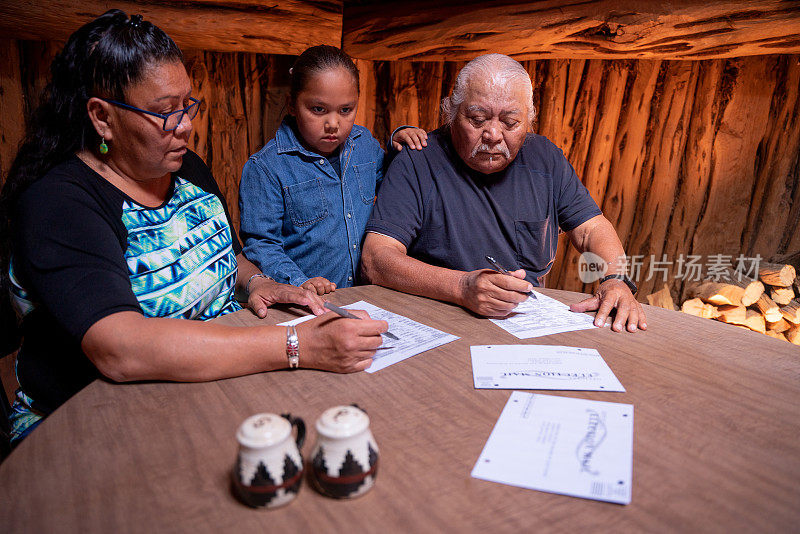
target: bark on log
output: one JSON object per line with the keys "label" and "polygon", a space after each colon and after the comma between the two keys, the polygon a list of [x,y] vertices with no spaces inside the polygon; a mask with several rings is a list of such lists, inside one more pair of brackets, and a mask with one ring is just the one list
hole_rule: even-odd
{"label": "bark on log", "polygon": [[666,4],[657,0],[643,0],[622,9],[616,0],[593,0],[581,2],[566,2],[562,0],[491,2],[472,0],[446,0],[434,3],[419,0],[405,2],[390,1],[349,4],[345,6],[342,37],[344,50],[354,57],[376,60],[464,60],[488,52],[501,52],[519,59],[552,58],[623,59],[702,59],[800,52],[800,8],[793,2],[778,0],[731,0],[721,3],[698,0],[686,0]]}
{"label": "bark on log", "polygon": [[767,258],[775,258],[775,263],[787,263],[798,262],[795,267],[800,268],[800,253],[778,256],[783,251],[800,251],[800,232],[796,232],[800,224],[800,204],[792,199],[800,199],[800,191],[793,185],[798,183],[797,148],[800,138],[800,115],[797,111],[800,98],[800,62],[784,57],[778,59],[777,72],[781,73],[777,78],[776,88],[772,95],[768,125],[765,137],[761,142],[760,158],[756,160],[756,181],[743,237],[744,251],[751,258],[758,254]]}
{"label": "bark on log", "polygon": [[277,3],[265,3],[259,0],[194,0],[186,2],[155,0],[144,2],[130,0],[90,2],[79,0],[49,0],[45,3],[34,0],[0,1],[0,35],[16,39],[39,40],[65,39],[78,28],[111,8],[121,9],[130,15],[138,14],[163,29],[180,47],[221,51],[241,51],[280,54],[299,54],[309,46],[321,44],[341,46],[342,0],[290,0]]}
{"label": "bark on log", "polygon": [[755,58],[737,58],[726,63],[717,97],[717,105],[723,107],[716,129],[710,155],[712,164],[709,183],[704,205],[692,241],[692,253],[703,256],[706,261],[716,256],[731,255],[741,249],[741,237],[744,232],[756,179],[755,166],[751,163],[758,160],[759,145],[766,132],[771,103],[769,99],[755,100],[751,96],[756,92],[765,91],[772,94],[777,83],[776,77],[769,75],[775,67],[775,59]]}
{"label": "bark on log", "polygon": [[651,305],[675,311],[677,309],[671,296],[669,288],[666,284],[661,290],[646,296],[649,305]]}
{"label": "bark on log", "polygon": [[198,114],[192,121],[193,128],[189,141],[189,148],[199,155],[208,165],[209,161],[209,151],[208,140],[210,116],[210,107],[214,97],[206,63],[206,54],[198,50],[186,50],[184,54],[185,66],[192,82],[192,95],[200,101]]}
{"label": "bark on log", "polygon": [[[700,66],[697,62],[677,61],[664,63],[657,82],[660,86],[649,121],[647,143],[655,149],[648,150],[643,165],[640,191],[647,190],[647,194],[639,194],[634,213],[636,222],[626,244],[629,255],[638,254],[644,256],[643,272],[655,272],[649,259],[672,260],[673,264],[668,268],[667,277],[678,277],[676,260],[689,252],[687,244],[690,240],[684,240],[670,248],[670,224],[681,179],[687,147],[692,150],[689,140],[692,130],[686,126],[692,124],[692,115],[698,99],[702,96],[697,88]],[[651,284],[659,283],[658,278],[641,280],[640,286],[645,292]],[[627,139],[621,137],[618,142],[627,144]],[[694,179],[704,179],[701,174]]]}
{"label": "bark on log", "polygon": [[210,54],[208,68],[213,98],[210,108],[210,124],[214,126],[210,136],[211,158],[210,166],[218,184],[227,201],[233,223],[238,232],[239,226],[238,186],[243,166],[250,154],[247,131],[247,118],[243,104],[242,85],[238,83],[240,72],[237,54]]}
{"label": "bark on log", "polygon": [[755,304],[755,305],[768,322],[778,322],[782,317],[780,309],[766,294],[763,294]]}
{"label": "bark on log", "polygon": [[765,291],[764,285],[761,281],[752,279],[743,275],[741,272],[733,269],[728,269],[725,273],[720,276],[718,281],[724,283],[736,285],[744,289],[741,301],[743,306],[749,306],[755,303]]}
{"label": "bark on log", "polygon": [[358,106],[356,113],[355,124],[361,125],[374,132],[377,117],[375,99],[377,81],[375,73],[374,62],[370,61],[355,59],[354,61],[359,71],[359,92],[360,96]]}
{"label": "bark on log", "polygon": [[762,262],[759,266],[759,278],[766,284],[783,287],[788,287],[792,285],[797,275],[793,266],[786,264],[775,264]]}
{"label": "bark on log", "polygon": [[784,319],[794,324],[800,324],[800,299],[794,299],[788,304],[780,308],[781,313]]}
{"label": "bark on log", "polygon": [[681,307],[681,311],[688,314],[703,318],[712,319],[718,317],[719,313],[717,309],[714,305],[705,303],[699,298],[694,298],[685,301]]}

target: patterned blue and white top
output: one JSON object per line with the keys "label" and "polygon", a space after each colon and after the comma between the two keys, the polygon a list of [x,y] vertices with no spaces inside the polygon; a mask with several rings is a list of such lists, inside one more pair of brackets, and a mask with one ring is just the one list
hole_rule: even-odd
{"label": "patterned blue and white top", "polygon": [[23,391],[39,411],[48,413],[100,375],[80,349],[80,341],[91,325],[107,315],[121,311],[137,311],[146,316],[206,320],[241,309],[233,296],[237,270],[236,256],[242,247],[232,230],[224,199],[204,162],[192,152],[185,154],[182,168],[173,176],[173,191],[165,203],[153,209],[136,203],[75,157],[58,166],[24,192],[13,214],[12,299],[22,318],[23,344],[18,357],[17,373]]}

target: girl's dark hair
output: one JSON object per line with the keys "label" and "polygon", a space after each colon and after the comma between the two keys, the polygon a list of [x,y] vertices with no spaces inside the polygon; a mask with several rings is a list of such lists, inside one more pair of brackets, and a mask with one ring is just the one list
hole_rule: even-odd
{"label": "girl's dark hair", "polygon": [[51,78],[45,89],[38,107],[30,117],[25,137],[9,170],[0,197],[0,311],[5,332],[9,320],[8,283],[8,270],[11,252],[12,208],[23,191],[32,183],[44,176],[48,171],[80,150],[99,145],[100,139],[88,117],[87,102],[90,97],[97,96],[124,101],[126,89],[142,79],[151,63],[182,61],[182,53],[172,39],[156,26],[136,15],[129,18],[123,11],[114,9],[107,12],[74,32],[51,64]]}
{"label": "girl's dark hair", "polygon": [[311,77],[322,71],[340,67],[351,73],[355,80],[357,91],[359,90],[359,71],[351,58],[339,48],[327,45],[319,45],[308,48],[298,57],[290,71],[291,75],[290,92],[290,101],[294,103],[299,93],[305,89]]}

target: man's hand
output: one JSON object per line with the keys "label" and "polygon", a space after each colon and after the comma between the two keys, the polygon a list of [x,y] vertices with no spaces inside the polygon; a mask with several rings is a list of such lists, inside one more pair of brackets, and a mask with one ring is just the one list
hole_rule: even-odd
{"label": "man's hand", "polygon": [[290,303],[308,307],[316,315],[320,315],[326,312],[324,305],[324,300],[312,291],[287,284],[282,284],[270,279],[262,278],[255,278],[251,283],[251,289],[248,298],[248,306],[261,318],[267,316],[267,307],[280,303]]}
{"label": "man's hand", "polygon": [[619,279],[609,279],[598,287],[595,295],[569,307],[572,312],[584,312],[598,309],[594,322],[595,326],[603,327],[612,309],[616,308],[616,315],[611,328],[617,332],[623,331],[627,322],[627,331],[634,332],[638,329],[645,330],[647,329],[645,314],[641,305],[634,297],[627,285]]}
{"label": "man's hand", "polygon": [[493,270],[484,269],[464,273],[460,281],[461,295],[459,304],[481,315],[491,317],[506,317],[521,302],[525,301],[528,297],[527,293],[532,290],[532,285],[525,280],[525,271],[521,269],[505,274],[500,274]]}
{"label": "man's hand", "polygon": [[402,129],[394,134],[392,144],[396,151],[402,151],[404,145],[405,145],[413,149],[420,150],[427,145],[427,132],[422,129],[414,127]]}
{"label": "man's hand", "polygon": [[318,295],[323,295],[335,291],[337,285],[322,277],[314,277],[301,284],[300,287],[314,292]]}

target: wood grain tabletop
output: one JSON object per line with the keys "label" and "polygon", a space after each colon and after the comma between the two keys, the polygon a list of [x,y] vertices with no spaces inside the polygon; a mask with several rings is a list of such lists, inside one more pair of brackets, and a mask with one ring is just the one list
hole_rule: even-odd
{"label": "wood grain tabletop", "polygon": [[[455,335],[461,339],[375,372],[344,375],[309,370],[279,371],[200,384],[158,383],[115,384],[96,380],[50,416],[0,466],[0,529],[6,532],[257,532],[510,532],[522,531],[575,532],[586,528],[606,532],[798,532],[800,510],[800,349],[787,343],[721,323],[645,305],[649,330],[632,334],[593,329],[522,340],[459,307],[374,286],[337,290],[329,300],[341,305],[363,300]],[[475,390],[473,386],[469,346],[483,344],[536,344],[596,348],[628,391],[623,393],[541,391],[546,394],[634,404],[633,487],[631,505],[624,506],[523,489],[471,478],[470,473],[511,391]],[[315,493],[305,481],[295,502],[275,510],[249,509],[234,499],[228,486],[237,451],[235,431],[244,418],[259,412],[290,413],[305,420],[310,432],[302,452],[307,456],[317,435],[312,424],[327,407],[356,402],[368,412],[381,455],[381,467],[374,489],[351,501],[332,500]],[[221,319],[230,324],[259,324],[260,320],[246,310]],[[300,313],[293,310],[271,310],[264,322],[277,323]],[[565,291],[542,290],[565,303],[577,302],[583,295]]]}

